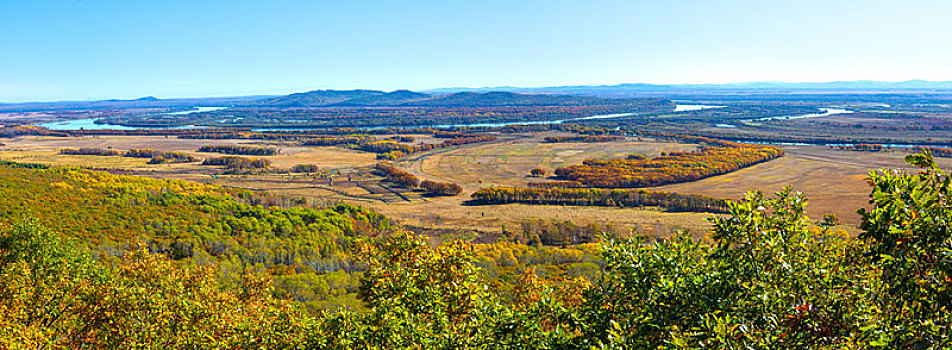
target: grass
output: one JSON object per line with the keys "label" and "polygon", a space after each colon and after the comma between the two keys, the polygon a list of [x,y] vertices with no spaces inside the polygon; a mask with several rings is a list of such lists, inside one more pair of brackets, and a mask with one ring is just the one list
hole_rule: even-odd
{"label": "grass", "polygon": [[[309,147],[244,140],[184,140],[160,137],[109,137],[65,138],[29,137],[1,140],[7,145],[0,148],[0,160],[8,160],[126,171],[136,174],[164,178],[173,178],[303,196],[316,203],[346,202],[363,205],[413,226],[499,233],[504,225],[513,230],[522,220],[572,221],[578,224],[595,223],[630,229],[637,227],[644,233],[665,235],[675,229],[684,228],[698,235],[704,235],[710,226],[705,219],[711,215],[692,213],[668,213],[649,208],[626,209],[593,207],[544,206],[517,204],[493,206],[464,206],[470,194],[479,188],[498,185],[519,186],[542,179],[527,176],[530,169],[540,167],[550,173],[557,167],[579,163],[586,158],[613,158],[635,153],[652,156],[665,152],[691,150],[697,145],[641,141],[631,138],[623,142],[542,144],[542,138],[556,133],[514,135],[504,133],[497,142],[467,145],[415,154],[396,162],[398,167],[412,172],[424,179],[455,182],[464,187],[464,193],[453,197],[427,197],[406,189],[386,190],[391,186],[369,170],[376,163],[375,154],[336,147]],[[774,192],[787,184],[807,193],[811,201],[807,208],[809,217],[818,219],[828,212],[835,213],[846,226],[858,224],[860,218],[854,211],[867,204],[869,189],[863,179],[870,169],[886,167],[908,167],[903,163],[904,151],[874,153],[839,151],[816,146],[789,146],[785,157],[731,173],[694,182],[659,187],[655,190],[698,194],[715,197],[737,199],[745,192],[755,190]],[[213,155],[193,152],[200,146],[215,144],[266,144],[280,149],[280,155],[266,157],[278,168],[289,168],[297,164],[315,164],[336,174],[331,180],[302,174],[234,175],[213,175],[217,168],[200,166],[196,163],[151,165],[140,158],[59,155],[57,150],[67,147],[111,147],[118,150],[141,148],[188,152],[201,156]],[[939,165],[952,167],[952,159],[938,158]]]}

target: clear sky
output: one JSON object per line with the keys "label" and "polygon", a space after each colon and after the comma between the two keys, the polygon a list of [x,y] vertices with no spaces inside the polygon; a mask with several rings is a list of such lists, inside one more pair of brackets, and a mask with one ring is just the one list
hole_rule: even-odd
{"label": "clear sky", "polygon": [[0,0],[0,102],[76,99],[132,98],[152,95],[160,98],[278,94],[324,88],[420,89],[456,86],[547,86],[636,82],[659,83],[712,83],[758,81],[910,80],[952,80],[951,2],[915,0],[784,0],[693,0],[477,1],[255,0]]}

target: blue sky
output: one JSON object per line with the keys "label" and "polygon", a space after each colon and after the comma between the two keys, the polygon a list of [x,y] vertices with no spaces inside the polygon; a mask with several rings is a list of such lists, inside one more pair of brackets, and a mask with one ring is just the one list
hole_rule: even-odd
{"label": "blue sky", "polygon": [[505,1],[417,1],[159,0],[0,0],[0,102],[76,99],[131,98],[152,95],[162,98],[290,93],[320,88],[422,89],[455,86],[545,86],[637,82],[660,83],[713,83],[755,81],[913,80],[952,80],[952,45],[948,45],[952,2],[906,0],[826,1],[669,0]]}

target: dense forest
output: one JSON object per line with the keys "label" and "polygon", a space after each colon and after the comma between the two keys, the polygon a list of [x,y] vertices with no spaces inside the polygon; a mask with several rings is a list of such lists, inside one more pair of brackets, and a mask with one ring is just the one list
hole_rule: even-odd
{"label": "dense forest", "polygon": [[693,181],[730,172],[782,156],[784,152],[780,147],[740,144],[721,141],[714,145],[702,146],[699,150],[687,152],[672,152],[653,158],[649,158],[639,155],[630,155],[626,158],[607,160],[587,159],[581,164],[556,169],[555,173],[560,179],[577,182],[589,187],[612,188],[631,188],[657,186],[674,183]]}
{"label": "dense forest", "polygon": [[[515,243],[478,245],[453,241],[433,246],[425,238],[398,232],[374,238],[365,234],[384,228],[382,219],[357,208],[318,209],[259,207],[246,202],[254,198],[198,184],[123,177],[74,169],[26,169],[30,166],[0,166],[4,225],[0,227],[0,337],[1,347],[108,348],[155,348],[486,349],[560,349],[725,348],[732,349],[945,348],[952,328],[952,262],[948,253],[952,232],[944,223],[952,219],[952,209],[945,203],[952,189],[950,177],[936,167],[929,153],[906,158],[918,171],[877,171],[869,175],[871,208],[860,210],[862,232],[856,239],[830,228],[813,226],[804,213],[807,196],[787,188],[772,196],[751,192],[744,200],[728,203],[728,215],[713,218],[709,239],[679,234],[665,238],[604,238],[600,244],[583,244],[552,259],[572,262],[579,271],[594,272],[597,278],[551,276],[528,267],[515,275],[484,274],[537,257],[538,248]],[[331,248],[340,243],[350,247],[346,265],[361,269],[352,289],[362,307],[307,315],[294,300],[275,297],[277,289],[298,285],[280,281],[301,274],[262,273],[300,260],[272,251],[277,247],[293,247],[320,262],[314,241]],[[190,260],[175,254],[168,242],[177,239],[194,241]],[[120,237],[145,237],[144,244],[103,245]],[[155,221],[177,223],[182,230],[164,233]],[[600,251],[600,259],[580,258]],[[320,270],[304,262],[305,271]],[[16,219],[37,214],[38,219]],[[68,195],[81,191],[84,198]]]}
{"label": "dense forest", "polygon": [[642,207],[653,206],[660,207],[673,212],[706,212],[719,213],[726,212],[727,208],[726,201],[698,195],[658,192],[635,189],[563,188],[531,188],[491,187],[478,190],[471,195],[474,204],[502,204],[513,203],[588,206],[629,207]]}

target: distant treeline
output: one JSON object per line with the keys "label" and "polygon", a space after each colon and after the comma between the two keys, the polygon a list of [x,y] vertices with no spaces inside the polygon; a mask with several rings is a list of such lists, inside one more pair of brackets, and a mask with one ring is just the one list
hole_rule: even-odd
{"label": "distant treeline", "polygon": [[136,127],[174,127],[188,125],[200,125],[220,127],[269,128],[273,127],[309,129],[344,127],[386,127],[390,126],[413,127],[424,125],[443,125],[548,121],[574,119],[597,115],[625,113],[664,113],[672,111],[676,106],[672,101],[659,99],[622,101],[615,100],[599,105],[523,105],[501,106],[434,106],[394,107],[308,107],[304,108],[238,107],[226,110],[180,115],[127,116],[112,118],[108,121],[113,124]]}
{"label": "distant treeline", "polygon": [[395,168],[392,164],[385,162],[380,162],[374,168],[385,176],[388,181],[404,187],[413,188],[419,187],[430,193],[438,195],[450,196],[459,194],[462,190],[460,186],[454,183],[446,182],[440,182],[425,180],[421,182],[418,177],[405,171]]}
{"label": "distant treeline", "polygon": [[512,231],[504,229],[503,234],[510,242],[535,246],[559,246],[566,247],[580,244],[598,242],[603,235],[618,235],[623,233],[617,228],[607,225],[600,225],[595,222],[584,225],[577,224],[570,221],[545,221],[541,219],[520,221],[519,230]]}
{"label": "distant treeline", "polygon": [[631,188],[657,186],[675,183],[695,181],[708,177],[727,173],[782,156],[784,152],[779,147],[739,144],[716,140],[704,140],[708,144],[717,146],[702,146],[699,150],[687,152],[672,152],[653,158],[649,158],[634,154],[622,159],[603,160],[585,159],[582,164],[555,169],[555,175],[563,180],[578,182],[587,187],[610,188]]}
{"label": "distant treeline", "polygon": [[876,144],[858,143],[860,144],[848,145],[840,145],[830,148],[846,151],[852,151],[875,152],[880,152],[885,151],[889,149],[881,144]]}
{"label": "distant treeline", "polygon": [[124,152],[110,149],[90,148],[82,148],[76,149],[66,148],[60,150],[59,154],[70,155],[114,156],[120,156],[138,158],[150,158],[149,163],[153,164],[170,163],[184,163],[195,162],[200,159],[189,154],[180,152],[158,151],[150,149],[132,149]]}
{"label": "distant treeline", "polygon": [[317,173],[321,171],[320,167],[314,164],[298,164],[291,167],[291,172],[298,173]]}
{"label": "distant treeline", "polygon": [[438,144],[430,144],[410,145],[389,140],[380,140],[356,145],[357,149],[378,154],[377,158],[384,160],[393,160],[409,154],[448,147],[467,144],[493,141],[497,137],[489,135],[478,135],[480,136],[458,137],[446,140]]}
{"label": "distant treeline", "polygon": [[929,147],[917,146],[912,149],[916,153],[920,153],[926,151],[931,152],[933,156],[938,157],[952,157],[952,149],[945,148]]}
{"label": "distant treeline", "polygon": [[0,160],[0,165],[9,167],[13,168],[24,169],[49,169],[50,167],[49,165],[36,163],[22,163],[4,160]]}
{"label": "distant treeline", "polygon": [[471,195],[474,204],[503,204],[514,203],[556,205],[621,207],[642,207],[651,206],[660,207],[672,212],[705,212],[722,213],[727,211],[728,207],[724,200],[699,195],[657,192],[635,189],[559,188],[544,189],[532,188],[493,187],[481,189]]}
{"label": "distant treeline", "polygon": [[308,138],[301,142],[302,145],[307,146],[323,146],[350,145],[355,145],[373,141],[375,139],[370,136],[324,136],[320,137],[316,137]]}
{"label": "distant treeline", "polygon": [[261,170],[269,168],[270,163],[267,159],[249,158],[238,156],[225,156],[221,157],[206,158],[201,165],[210,165],[225,166],[226,169],[234,171],[240,171]]}
{"label": "distant treeline", "polygon": [[213,146],[203,146],[198,149],[198,152],[220,153],[232,155],[244,155],[267,156],[277,155],[278,151],[274,148],[266,148],[245,146],[227,145],[217,145]]}
{"label": "distant treeline", "polygon": [[618,136],[587,135],[582,135],[580,136],[549,136],[544,138],[544,143],[595,143],[619,141],[625,138]]}
{"label": "distant treeline", "polygon": [[90,148],[84,148],[74,149],[66,148],[60,150],[59,154],[70,155],[82,155],[105,156],[120,156],[124,153],[119,151],[110,149]]}

